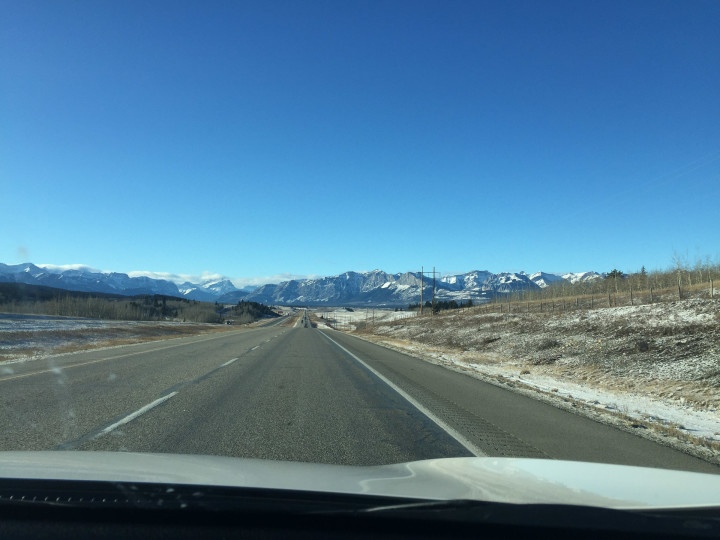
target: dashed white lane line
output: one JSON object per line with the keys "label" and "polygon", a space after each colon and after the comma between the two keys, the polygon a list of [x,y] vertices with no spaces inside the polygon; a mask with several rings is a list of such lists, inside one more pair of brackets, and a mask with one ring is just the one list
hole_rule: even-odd
{"label": "dashed white lane line", "polygon": [[[225,367],[229,365],[238,360],[239,360],[239,356],[238,358],[234,358],[222,364],[220,367]],[[262,344],[251,348],[247,352],[253,351],[260,348]],[[272,336],[274,337],[264,341],[263,344],[271,341],[273,341],[271,340],[278,336]]]}
{"label": "dashed white lane line", "polygon": [[108,433],[121,426],[131,421],[168,400],[179,393],[175,391],[156,400],[148,404],[113,424],[105,428],[93,438],[97,438]]}
{"label": "dashed white lane line", "polygon": [[[144,406],[136,411],[128,415],[97,433],[88,437],[82,438],[85,440],[94,440],[111,432],[119,427],[132,421],[147,412],[168,400],[180,392],[174,391]],[[235,357],[223,363],[220,367],[226,367],[240,359],[240,357]],[[260,348],[261,344],[249,349],[252,351]],[[94,363],[104,361],[109,359],[103,359],[87,363]],[[85,364],[77,364],[74,366],[67,366],[72,367]],[[131,354],[119,356],[131,356]],[[23,376],[28,376],[32,374],[27,374]],[[171,347],[162,347],[166,349]],[[0,379],[1,381],[6,379]],[[215,368],[215,370],[220,368]]]}

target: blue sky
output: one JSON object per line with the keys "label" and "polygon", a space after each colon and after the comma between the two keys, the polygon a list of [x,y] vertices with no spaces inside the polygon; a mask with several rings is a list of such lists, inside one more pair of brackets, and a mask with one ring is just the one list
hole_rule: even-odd
{"label": "blue sky", "polygon": [[489,270],[599,271],[665,268],[675,256],[720,260],[719,238],[720,171],[720,1],[405,1],[109,2],[3,1],[0,37],[0,196],[2,203],[0,261],[87,265],[104,270],[168,272],[195,275],[210,272],[237,278],[337,274],[347,270],[406,271],[435,266],[442,272]]}

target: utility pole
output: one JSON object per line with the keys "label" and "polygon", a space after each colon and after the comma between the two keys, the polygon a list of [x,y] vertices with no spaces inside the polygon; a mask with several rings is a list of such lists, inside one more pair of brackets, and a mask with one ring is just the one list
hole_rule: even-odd
{"label": "utility pole", "polygon": [[433,289],[432,294],[433,292],[432,301],[432,315],[436,314],[435,313],[435,267],[433,267]]}
{"label": "utility pole", "polygon": [[420,315],[424,314],[423,313],[423,296],[424,276],[424,266],[421,266],[421,279],[420,300]]}

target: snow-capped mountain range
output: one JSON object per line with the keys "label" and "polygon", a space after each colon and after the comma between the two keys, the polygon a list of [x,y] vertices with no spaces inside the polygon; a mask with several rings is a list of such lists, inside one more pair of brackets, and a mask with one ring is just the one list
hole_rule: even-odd
{"label": "snow-capped mountain range", "polygon": [[170,280],[139,276],[131,277],[127,274],[114,272],[99,272],[86,267],[67,268],[48,265],[38,266],[31,263],[8,265],[0,263],[0,282],[13,282],[45,286],[75,291],[106,293],[130,296],[142,294],[158,294],[178,297],[201,301],[216,301],[220,296],[230,293],[248,294],[253,288],[241,289],[235,287],[229,279],[210,279],[195,283],[188,282],[177,284]]}
{"label": "snow-capped mountain range", "polygon": [[[222,303],[236,303],[240,300],[255,301],[270,305],[386,306],[406,306],[420,300],[421,277],[419,272],[389,274],[380,270],[365,272],[348,272],[335,276],[312,279],[291,280],[262,286],[254,290],[250,288],[239,289],[228,279],[210,279],[195,283],[188,281],[179,284],[169,280],[111,272],[98,272],[86,267],[65,268],[48,265],[38,266],[31,263],[8,265],[0,263],[0,282],[13,282],[47,286],[69,290],[127,295],[148,294],[160,294],[204,301],[216,301]],[[473,271],[466,273],[436,278],[435,298],[439,300],[484,301],[496,295],[527,289],[544,288],[555,282],[566,281],[572,283],[600,278],[604,275],[593,272],[558,274],[545,273],[505,272],[495,274],[488,271]],[[432,279],[426,276],[422,281],[424,299],[432,298]]]}
{"label": "snow-capped mountain range", "polygon": [[188,298],[195,300],[211,301],[215,301],[221,296],[233,293],[240,293],[245,294],[249,293],[253,289],[239,289],[233,285],[231,281],[226,278],[221,280],[209,280],[198,283],[185,282],[177,286],[182,296]]}
{"label": "snow-capped mountain range", "polygon": [[[424,301],[432,298],[432,279],[427,277],[422,280],[419,272],[389,274],[379,270],[369,272],[349,272],[336,276],[317,279],[295,280],[262,286],[244,297],[245,300],[268,304],[291,305],[328,305],[361,306],[366,305],[405,306],[419,301],[422,286]],[[543,288],[554,282],[565,281],[573,283],[600,278],[602,275],[594,272],[559,274],[540,273],[528,274],[524,272],[495,274],[487,271],[473,271],[463,274],[445,276],[435,280],[435,297],[439,300],[449,300],[483,302],[496,295],[527,289]]]}

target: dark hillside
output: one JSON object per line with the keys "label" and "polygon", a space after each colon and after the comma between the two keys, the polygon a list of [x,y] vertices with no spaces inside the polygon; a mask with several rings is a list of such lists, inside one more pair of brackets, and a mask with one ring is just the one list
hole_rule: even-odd
{"label": "dark hillside", "polygon": [[71,296],[77,298],[94,298],[117,299],[127,298],[126,296],[107,293],[101,293],[73,291],[58,288],[20,283],[12,283],[0,282],[0,305],[12,302],[39,302],[48,301],[64,297]]}
{"label": "dark hillside", "polygon": [[116,294],[83,292],[19,283],[0,283],[0,312],[27,314],[35,314],[115,320],[199,322],[208,323],[224,322],[213,303],[196,301],[164,295],[138,295],[130,297]]}

